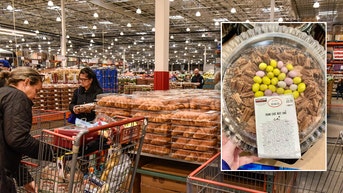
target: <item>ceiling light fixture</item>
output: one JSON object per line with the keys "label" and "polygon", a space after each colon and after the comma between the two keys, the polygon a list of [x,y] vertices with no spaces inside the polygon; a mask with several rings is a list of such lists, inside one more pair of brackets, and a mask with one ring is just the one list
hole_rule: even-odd
{"label": "ceiling light fixture", "polygon": [[61,17],[58,16],[56,19],[56,21],[60,22],[61,21]]}
{"label": "ceiling light fixture", "polygon": [[172,35],[171,34],[170,39],[174,39],[174,36]]}
{"label": "ceiling light fixture", "polygon": [[91,28],[93,29],[97,29],[97,26],[95,25]]}
{"label": "ceiling light fixture", "polygon": [[219,24],[219,22],[217,20],[215,23],[215,26],[218,26]]}
{"label": "ceiling light fixture", "polygon": [[190,30],[190,28],[186,28],[186,31],[189,32]]}
{"label": "ceiling light fixture", "polygon": [[53,6],[54,6],[54,5],[53,1],[49,0],[48,2],[48,6],[51,6],[49,7]]}
{"label": "ceiling light fixture", "polygon": [[279,22],[283,22],[283,18],[279,18],[278,21]]}
{"label": "ceiling light fixture", "polygon": [[313,4],[313,8],[319,8],[320,6],[319,2],[317,1]]}
{"label": "ceiling light fixture", "polygon": [[12,9],[14,8],[10,5],[8,5],[6,9],[10,11],[14,10]]}
{"label": "ceiling light fixture", "polygon": [[128,22],[127,27],[132,27],[130,22],[129,24]]}
{"label": "ceiling light fixture", "polygon": [[98,13],[95,12],[93,15],[94,18],[98,18],[99,17]]}
{"label": "ceiling light fixture", "polygon": [[141,14],[142,12],[140,8],[137,8],[136,12],[137,14]]}
{"label": "ceiling light fixture", "polygon": [[35,33],[38,34],[39,34],[39,30],[36,30]]}
{"label": "ceiling light fixture", "polygon": [[320,20],[320,16],[318,14],[316,17],[317,20]]}
{"label": "ceiling light fixture", "polygon": [[91,36],[94,37],[95,37],[95,34],[93,32]]}
{"label": "ceiling light fixture", "polygon": [[28,20],[24,20],[24,24],[29,24]]}
{"label": "ceiling light fixture", "polygon": [[121,37],[123,35],[125,34],[122,32],[120,32]]}
{"label": "ceiling light fixture", "polygon": [[5,32],[13,34],[26,35],[36,36],[36,34],[34,33],[28,32],[17,30],[2,28],[0,28],[0,32]]}
{"label": "ceiling light fixture", "polygon": [[231,13],[236,13],[237,12],[235,8],[231,8],[231,12],[230,10]]}
{"label": "ceiling light fixture", "polygon": [[155,32],[155,28],[153,26],[152,31]]}
{"label": "ceiling light fixture", "polygon": [[195,15],[195,16],[200,17],[201,15],[200,11],[197,11]]}

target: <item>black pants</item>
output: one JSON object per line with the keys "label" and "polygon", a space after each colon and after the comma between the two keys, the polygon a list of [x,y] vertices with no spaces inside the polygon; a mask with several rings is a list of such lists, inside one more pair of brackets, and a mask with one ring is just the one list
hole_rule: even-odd
{"label": "black pants", "polygon": [[14,179],[5,175],[0,175],[0,192],[3,193],[15,193],[17,192],[15,186]]}

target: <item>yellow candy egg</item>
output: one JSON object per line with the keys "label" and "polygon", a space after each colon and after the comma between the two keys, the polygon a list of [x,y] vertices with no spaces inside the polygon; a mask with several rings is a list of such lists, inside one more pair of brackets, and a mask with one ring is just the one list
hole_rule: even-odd
{"label": "yellow candy egg", "polygon": [[293,83],[296,84],[302,83],[300,82],[302,81],[301,77],[294,77],[293,79]]}
{"label": "yellow candy egg", "polygon": [[269,85],[271,82],[270,78],[266,76],[265,75],[262,79],[263,84]]}
{"label": "yellow candy egg", "polygon": [[273,59],[270,60],[270,65],[274,68],[276,68],[277,64],[277,61]]}
{"label": "yellow candy egg", "polygon": [[264,96],[264,93],[261,91],[257,91],[254,96],[256,97],[260,97]]}
{"label": "yellow candy egg", "polygon": [[300,93],[304,92],[306,90],[306,86],[305,83],[299,83],[298,86],[297,91]]}
{"label": "yellow candy egg", "polygon": [[281,73],[278,75],[278,79],[281,81],[282,81],[286,78],[286,74],[285,73]]}
{"label": "yellow candy egg", "polygon": [[268,85],[268,89],[272,91],[272,92],[276,92],[276,86],[271,84],[272,85]]}
{"label": "yellow candy egg", "polygon": [[278,93],[276,94],[284,94],[284,89],[282,88],[277,88],[276,92]]}
{"label": "yellow candy egg", "polygon": [[268,87],[266,84],[261,84],[259,88],[260,91],[264,91],[269,88]]}
{"label": "yellow candy egg", "polygon": [[274,68],[274,67],[270,65],[268,66],[267,66],[265,70],[267,71],[265,72],[272,72]]}
{"label": "yellow candy egg", "polygon": [[289,71],[293,70],[294,68],[292,64],[287,64],[286,67],[288,70]]}
{"label": "yellow candy egg", "polygon": [[259,83],[259,85],[262,81],[262,78],[258,76],[254,76],[254,78],[253,79],[255,83]]}
{"label": "yellow candy egg", "polygon": [[261,84],[255,83],[252,85],[252,91],[255,92],[259,91],[260,85]]}
{"label": "yellow candy egg", "polygon": [[274,77],[274,73],[272,72],[268,72],[267,75],[268,79],[269,77],[270,79]]}
{"label": "yellow candy egg", "polygon": [[284,94],[292,94],[292,90],[288,89],[284,91]]}
{"label": "yellow candy egg", "polygon": [[279,79],[275,77],[271,79],[271,84],[273,85],[277,85],[277,84],[279,80]]}
{"label": "yellow candy egg", "polygon": [[274,76],[278,76],[281,72],[280,69],[276,68],[273,70],[273,71]]}
{"label": "yellow candy egg", "polygon": [[267,66],[267,64],[262,62],[262,63],[259,64],[259,69],[261,70],[265,70]]}
{"label": "yellow candy egg", "polygon": [[293,91],[293,94],[292,92],[294,99],[295,99],[299,97],[299,92],[297,91]]}

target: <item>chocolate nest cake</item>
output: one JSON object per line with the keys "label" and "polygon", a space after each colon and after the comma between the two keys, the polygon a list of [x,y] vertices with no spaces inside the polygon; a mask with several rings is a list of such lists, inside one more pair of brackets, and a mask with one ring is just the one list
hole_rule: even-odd
{"label": "chocolate nest cake", "polygon": [[325,80],[325,51],[323,47],[310,36],[294,28],[269,24],[255,27],[255,28],[243,33],[235,38],[226,45],[223,45],[223,65],[222,72],[223,76],[222,93],[223,102],[222,121],[222,126],[224,134],[232,138],[243,150],[257,154],[254,107],[254,98],[257,95],[252,90],[254,83],[254,78],[260,69],[259,64],[264,63],[268,63],[273,60],[289,64],[292,64],[292,71],[297,74],[306,86],[306,90],[299,92],[296,91],[295,100],[301,148],[302,153],[306,151],[321,136],[325,129],[325,114],[326,108],[325,91],[326,87]]}

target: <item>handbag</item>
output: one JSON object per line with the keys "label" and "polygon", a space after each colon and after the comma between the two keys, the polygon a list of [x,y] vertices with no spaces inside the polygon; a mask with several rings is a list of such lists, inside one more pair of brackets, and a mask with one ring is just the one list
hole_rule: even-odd
{"label": "handbag", "polygon": [[68,118],[68,120],[67,118],[68,123],[75,124],[76,116],[74,113],[71,113]]}

